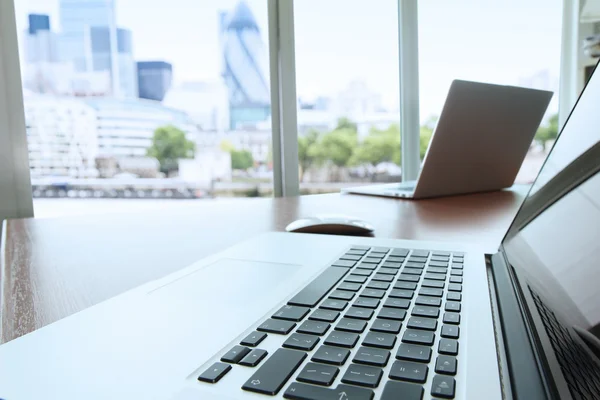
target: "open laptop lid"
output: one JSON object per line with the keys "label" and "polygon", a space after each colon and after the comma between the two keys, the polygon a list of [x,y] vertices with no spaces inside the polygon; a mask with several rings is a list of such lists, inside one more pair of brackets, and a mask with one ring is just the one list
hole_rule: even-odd
{"label": "open laptop lid", "polygon": [[[533,315],[537,314],[532,299],[539,299],[553,314],[561,326],[581,328],[600,339],[600,72],[596,67],[559,136],[529,193],[502,243],[502,250],[506,260],[514,269],[524,301],[523,307]],[[536,331],[540,331],[539,323],[535,322]]]}

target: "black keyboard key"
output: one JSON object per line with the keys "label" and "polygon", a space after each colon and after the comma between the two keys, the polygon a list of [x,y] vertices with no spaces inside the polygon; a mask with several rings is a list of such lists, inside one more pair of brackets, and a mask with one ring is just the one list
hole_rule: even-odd
{"label": "black keyboard key", "polygon": [[348,272],[348,269],[334,266],[328,268],[292,298],[287,304],[291,305],[310,307],[315,307]]}
{"label": "black keyboard key", "polygon": [[458,326],[452,325],[442,325],[441,336],[444,338],[454,339],[458,339],[459,337],[459,332],[460,328]]}
{"label": "black keyboard key", "polygon": [[431,273],[427,273],[424,275],[424,279],[434,280],[439,281],[444,281],[446,280],[446,276],[445,274]]}
{"label": "black keyboard key", "polygon": [[355,293],[350,291],[340,290],[335,290],[330,294],[329,298],[331,299],[346,300],[351,300],[355,295]]}
{"label": "black keyboard key", "polygon": [[242,359],[249,353],[250,353],[250,349],[246,347],[240,346],[235,346],[219,359],[223,362],[232,363],[236,364]]}
{"label": "black keyboard key", "polygon": [[371,280],[367,285],[366,287],[372,289],[386,290],[389,288],[390,284],[386,282],[376,281]]}
{"label": "black keyboard key", "polygon": [[409,252],[409,250],[401,248],[392,248],[391,251],[390,255],[393,256],[405,257],[408,256]]}
{"label": "black keyboard key", "polygon": [[394,284],[394,288],[396,289],[409,290],[415,290],[417,286],[417,284],[412,282],[404,281],[399,281]]}
{"label": "black keyboard key", "polygon": [[459,313],[451,312],[445,312],[443,317],[443,321],[444,323],[453,324],[459,324],[460,322],[460,315]]}
{"label": "black keyboard key", "polygon": [[420,280],[420,276],[416,275],[412,275],[400,274],[398,278],[398,281],[405,282],[415,282],[413,283],[416,287],[416,282],[419,282]]}
{"label": "black keyboard key", "polygon": [[337,289],[340,290],[356,292],[357,291],[362,287],[362,285],[355,283],[347,282],[343,282],[338,285]]}
{"label": "black keyboard key", "polygon": [[377,264],[363,263],[359,263],[356,268],[361,269],[369,270],[373,270],[377,269],[378,265]]}
{"label": "black keyboard key", "polygon": [[386,366],[390,356],[390,352],[386,350],[373,348],[360,347],[354,357],[352,361],[356,363],[375,366],[382,367]]}
{"label": "black keyboard key", "polygon": [[392,254],[390,254],[386,261],[392,262],[403,263],[406,258],[405,256],[400,256]]}
{"label": "black keyboard key", "polygon": [[356,261],[346,260],[341,259],[332,264],[333,267],[339,267],[350,268],[355,266],[356,265]]}
{"label": "black keyboard key", "polygon": [[432,382],[431,395],[439,397],[447,398],[452,399],[455,395],[455,381],[453,377],[439,375],[435,375]]}
{"label": "black keyboard key", "polygon": [[363,284],[368,278],[364,276],[354,275],[349,275],[343,280],[346,282]]}
{"label": "black keyboard key", "polygon": [[414,268],[407,268],[405,267],[402,271],[402,275],[415,275],[419,276],[423,273],[422,269]]}
{"label": "black keyboard key", "polygon": [[433,345],[435,338],[434,332],[419,330],[411,329],[407,329],[404,333],[402,340],[402,342],[406,343],[419,344],[431,346]]}
{"label": "black keyboard key", "polygon": [[439,354],[455,355],[459,354],[458,353],[458,342],[457,340],[441,338],[439,343],[438,350]]}
{"label": "black keyboard key", "polygon": [[270,319],[262,323],[257,329],[259,331],[280,334],[287,335],[297,324],[291,321],[282,320]]}
{"label": "black keyboard key", "polygon": [[438,267],[429,267],[426,271],[426,272],[431,273],[445,274],[447,273],[447,269],[446,268]]}
{"label": "black keyboard key", "polygon": [[390,275],[380,274],[378,273],[374,275],[372,279],[376,281],[388,282],[392,282],[395,278],[394,276]]}
{"label": "black keyboard key", "polygon": [[296,331],[299,333],[322,336],[329,330],[331,324],[324,322],[314,321],[308,320],[303,323]]}
{"label": "black keyboard key", "polygon": [[336,311],[327,310],[321,309],[317,309],[309,316],[309,320],[323,321],[328,322],[333,322],[339,317],[340,313]]}
{"label": "black keyboard key", "polygon": [[457,367],[457,359],[454,357],[446,355],[441,355],[437,357],[435,368],[435,372],[448,375],[456,375]]}
{"label": "black keyboard key", "polygon": [[366,254],[367,252],[367,250],[352,249],[348,251],[344,254],[351,255],[358,255],[362,256]]}
{"label": "black keyboard key", "polygon": [[350,332],[361,333],[365,330],[367,323],[366,321],[348,318],[342,318],[338,323],[335,328],[335,330]]}
{"label": "black keyboard key", "polygon": [[433,251],[432,253],[432,257],[448,257],[452,254],[450,252],[444,251]]}
{"label": "black keyboard key", "polygon": [[374,298],[369,298],[360,296],[357,299],[353,304],[353,306],[374,309],[378,307],[380,302],[378,299]]}
{"label": "black keyboard key", "polygon": [[297,322],[301,320],[309,313],[310,309],[306,307],[301,307],[295,306],[285,305],[271,317],[275,319],[280,319],[293,321]]}
{"label": "black keyboard key", "polygon": [[378,318],[385,319],[393,320],[402,321],[405,319],[406,315],[406,311],[402,309],[387,308],[385,307],[381,309],[381,310],[377,316]]}
{"label": "black keyboard key", "polygon": [[359,307],[351,307],[345,314],[344,316],[348,318],[352,318],[356,319],[367,320],[371,319],[372,316],[374,312],[372,309],[365,308]]}
{"label": "black keyboard key", "polygon": [[251,333],[243,339],[240,343],[240,344],[244,346],[255,347],[263,341],[267,336],[267,334],[258,332],[257,333],[256,331]]}
{"label": "black keyboard key", "polygon": [[411,254],[411,256],[419,257],[423,257],[427,258],[429,256],[430,252],[431,251],[425,250],[413,250]]}
{"label": "black keyboard key", "polygon": [[386,268],[399,269],[401,268],[402,264],[401,260],[397,262],[392,260],[388,258],[382,265],[382,267]]}
{"label": "black keyboard key", "polygon": [[451,283],[448,286],[448,290],[454,292],[461,292],[462,290],[462,286],[461,284]]}
{"label": "black keyboard key", "polygon": [[361,292],[360,296],[374,298],[379,299],[383,298],[385,294],[385,290],[367,288]]}
{"label": "black keyboard key", "polygon": [[349,350],[338,348],[340,347],[334,347],[322,345],[317,350],[311,359],[312,361],[335,365],[343,365],[346,361],[350,354]]}
{"label": "black keyboard key", "polygon": [[407,327],[410,328],[428,330],[435,331],[437,328],[437,319],[428,318],[424,317],[411,317],[408,321]]}
{"label": "black keyboard key", "polygon": [[367,346],[380,348],[387,349],[391,349],[394,347],[396,340],[396,335],[386,333],[374,332],[370,331],[366,336],[362,343],[363,346]]}
{"label": "black keyboard key", "polygon": [[376,265],[380,263],[381,262],[381,258],[377,257],[378,258],[367,256],[362,261],[363,263],[374,264]]}
{"label": "black keyboard key", "polygon": [[443,295],[443,290],[434,288],[422,287],[419,291],[419,295],[437,297],[442,297]]}
{"label": "black keyboard key", "polygon": [[231,365],[220,362],[216,362],[201,374],[198,378],[199,381],[210,383],[215,383],[219,381],[223,376],[232,369]]}
{"label": "black keyboard key", "polygon": [[408,268],[413,268],[422,270],[425,266],[426,265],[426,261],[425,259],[421,260],[417,260],[411,259],[410,260],[406,262],[405,267]]}
{"label": "black keyboard key", "polygon": [[389,374],[389,377],[393,379],[414,382],[423,383],[426,381],[428,372],[428,367],[426,364],[418,363],[407,361],[395,361],[393,364]]}
{"label": "black keyboard key", "polygon": [[331,386],[339,372],[339,369],[336,367],[320,364],[310,362],[306,364],[306,365],[299,374],[297,378],[298,381],[303,382],[310,383],[318,385],[327,386]]}
{"label": "black keyboard key", "polygon": [[339,259],[344,260],[356,261],[360,260],[362,257],[363,256],[356,254],[350,254],[346,253]]}
{"label": "black keyboard key", "polygon": [[461,310],[461,304],[460,302],[452,301],[447,301],[445,305],[445,310],[447,311],[460,312]]}
{"label": "black keyboard key", "polygon": [[428,296],[418,296],[415,302],[415,304],[420,305],[439,307],[441,306],[441,298],[434,297]]}
{"label": "black keyboard key", "polygon": [[415,384],[397,381],[388,381],[385,385],[384,390],[382,394],[381,400],[396,400],[400,399],[405,400],[421,400],[423,396],[424,391],[422,386]]}
{"label": "black keyboard key", "polygon": [[415,305],[412,310],[411,314],[414,316],[422,316],[426,317],[437,318],[439,315],[439,308],[435,307],[416,305]]}
{"label": "black keyboard key", "polygon": [[365,253],[371,250],[371,248],[367,246],[359,245],[352,245],[350,249],[350,251],[358,250],[360,251],[364,251]]}
{"label": "black keyboard key", "polygon": [[461,276],[462,278],[463,274],[463,271],[461,270],[456,269],[452,269],[451,272],[451,276]]}
{"label": "black keyboard key", "polygon": [[461,263],[452,263],[451,268],[454,269],[462,270],[463,268],[463,264]]}
{"label": "black keyboard key", "polygon": [[373,247],[371,251],[373,252],[386,254],[391,251],[391,249],[386,247]]}
{"label": "black keyboard key", "polygon": [[324,300],[322,304],[318,307],[321,309],[324,309],[337,311],[341,311],[345,309],[348,303],[348,302],[341,300],[333,299],[329,299]]}
{"label": "black keyboard key", "polygon": [[434,267],[442,267],[440,268],[448,267],[449,263],[448,261],[442,261],[432,260],[429,262],[429,266]]}
{"label": "black keyboard key", "polygon": [[370,276],[373,272],[372,270],[366,269],[355,269],[357,270],[353,270],[352,275],[357,276],[362,276],[366,277]]}
{"label": "black keyboard key", "polygon": [[389,297],[392,298],[412,299],[414,292],[415,291],[409,290],[394,289],[390,292]]}
{"label": "black keyboard key", "polygon": [[283,347],[288,348],[304,351],[311,351],[316,345],[320,340],[318,336],[309,335],[305,334],[294,333],[283,343]]}
{"label": "black keyboard key", "polygon": [[341,384],[334,389],[293,382],[284,393],[284,398],[288,399],[297,400],[372,400],[374,397],[374,392],[369,389],[353,386]]}
{"label": "black keyboard key", "polygon": [[258,349],[253,349],[250,353],[245,356],[239,363],[241,365],[246,366],[253,367],[257,366],[260,362],[260,361],[266,357],[268,353],[266,350]]}
{"label": "black keyboard key", "polygon": [[459,276],[451,276],[450,279],[450,283],[455,283],[462,284],[463,282],[463,278]]}
{"label": "black keyboard key", "polygon": [[244,390],[271,395],[277,394],[301,364],[306,357],[306,353],[294,350],[280,348],[273,353],[246,382],[241,388]]}
{"label": "black keyboard key", "polygon": [[391,268],[381,267],[377,272],[381,274],[391,275],[393,276],[397,274],[399,270]]}
{"label": "black keyboard key", "polygon": [[371,331],[398,334],[400,331],[402,324],[400,321],[381,319],[377,318],[373,323],[370,329]]}
{"label": "black keyboard key", "polygon": [[354,348],[356,344],[359,339],[359,335],[355,333],[347,332],[334,331],[329,334],[324,343],[327,345],[350,348]]}
{"label": "black keyboard key", "polygon": [[397,351],[396,356],[397,359],[422,362],[428,363],[431,358],[432,351],[430,347],[406,343],[401,343]]}
{"label": "black keyboard key", "polygon": [[461,293],[453,292],[448,292],[446,298],[447,300],[456,301],[460,301],[462,300],[462,296]]}
{"label": "black keyboard key", "polygon": [[445,287],[445,283],[444,281],[440,281],[424,279],[422,285],[424,287],[438,288],[442,289]]}
{"label": "black keyboard key", "polygon": [[355,364],[351,364],[348,368],[341,381],[344,383],[374,388],[378,386],[382,376],[384,372],[381,369],[374,367],[359,365]]}
{"label": "black keyboard key", "polygon": [[388,298],[384,304],[383,306],[386,307],[394,308],[407,309],[410,307],[410,300],[394,298]]}

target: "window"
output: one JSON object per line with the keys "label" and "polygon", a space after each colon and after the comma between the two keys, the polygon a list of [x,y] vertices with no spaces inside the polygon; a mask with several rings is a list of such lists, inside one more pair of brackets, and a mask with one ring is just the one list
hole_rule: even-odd
{"label": "window", "polygon": [[154,199],[162,206],[169,199],[195,199],[221,197],[271,196],[273,192],[271,152],[271,113],[267,0],[162,1],[124,0],[15,0],[31,175],[35,210],[47,212],[54,205],[59,209],[77,209],[75,202],[87,202],[91,213],[105,208],[117,210],[127,202]]}
{"label": "window", "polygon": [[372,2],[340,0],[304,0],[294,2],[297,92],[298,98],[298,145],[301,193],[335,192],[345,186],[355,186],[366,182],[400,180],[399,80],[398,31],[398,0],[383,0]]}
{"label": "window", "polygon": [[512,85],[554,91],[554,95],[545,118],[529,151],[517,179],[517,183],[531,183],[536,176],[558,131],[558,86],[559,82],[562,2],[557,0],[552,1],[536,0],[509,0],[498,3],[481,2],[474,0],[458,0],[450,2],[442,0],[419,0],[419,49],[420,105],[421,122],[425,126],[421,130],[421,157],[424,156],[431,134],[443,105],[452,80],[461,79],[488,83]]}

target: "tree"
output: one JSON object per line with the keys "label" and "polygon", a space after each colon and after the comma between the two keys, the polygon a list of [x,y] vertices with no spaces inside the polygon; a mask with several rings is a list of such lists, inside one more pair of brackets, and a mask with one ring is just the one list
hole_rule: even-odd
{"label": "tree", "polygon": [[320,133],[313,129],[312,129],[307,132],[307,134],[298,138],[298,157],[299,165],[300,169],[299,174],[300,181],[302,182],[304,178],[304,173],[312,166],[317,162],[316,151],[317,144],[319,140]]}
{"label": "tree", "polygon": [[147,151],[147,155],[155,158],[160,162],[160,171],[166,174],[178,170],[178,159],[193,158],[195,149],[195,144],[186,138],[185,132],[174,126],[170,125],[155,129],[151,146]]}
{"label": "tree", "polygon": [[548,142],[557,138],[559,129],[558,122],[558,114],[554,114],[549,118],[548,122],[545,126],[541,126],[538,130],[536,134],[535,139],[541,144],[544,151],[546,150],[547,141]]}
{"label": "tree", "polygon": [[231,157],[231,165],[232,169],[236,170],[246,170],[254,166],[254,162],[253,158],[252,153],[246,150],[236,150],[234,149],[230,151]]}
{"label": "tree", "polygon": [[352,122],[349,118],[345,117],[338,118],[336,130],[348,130],[356,132],[358,131],[356,123]]}
{"label": "tree", "polygon": [[338,167],[343,167],[347,166],[356,149],[358,142],[357,133],[350,129],[337,129],[321,136],[310,153],[316,162],[322,164],[328,162],[328,161]]}
{"label": "tree", "polygon": [[375,165],[384,162],[393,162],[400,166],[401,156],[401,143],[400,130],[398,125],[391,125],[387,130],[379,130],[373,127],[369,134],[359,146],[352,159],[351,164],[356,165],[365,163],[369,163]]}

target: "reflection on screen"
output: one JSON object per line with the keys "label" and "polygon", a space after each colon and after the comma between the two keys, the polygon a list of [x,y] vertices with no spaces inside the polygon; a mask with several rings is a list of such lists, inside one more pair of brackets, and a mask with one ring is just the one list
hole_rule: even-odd
{"label": "reflection on screen", "polygon": [[[565,176],[564,168],[582,160],[581,155],[600,142],[600,72],[595,71],[567,122],[504,242],[504,247],[509,261],[527,282],[565,322],[587,329],[600,323],[600,292],[598,281],[600,270],[600,174],[595,174],[572,190],[566,190],[583,175],[580,169]],[[561,193],[549,201],[548,193]],[[595,158],[592,164],[597,167],[600,159]]]}

